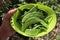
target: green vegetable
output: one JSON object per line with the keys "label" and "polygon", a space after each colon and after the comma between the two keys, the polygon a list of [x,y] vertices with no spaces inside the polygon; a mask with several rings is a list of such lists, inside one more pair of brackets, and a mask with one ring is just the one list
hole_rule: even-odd
{"label": "green vegetable", "polygon": [[23,5],[17,8],[17,12],[13,15],[11,19],[12,19],[11,22],[12,27],[14,30],[20,34],[21,34],[25,36],[32,37],[36,37],[43,36],[48,33],[55,27],[56,21],[56,15],[54,11],[49,7],[41,4],[26,4],[24,5]]}

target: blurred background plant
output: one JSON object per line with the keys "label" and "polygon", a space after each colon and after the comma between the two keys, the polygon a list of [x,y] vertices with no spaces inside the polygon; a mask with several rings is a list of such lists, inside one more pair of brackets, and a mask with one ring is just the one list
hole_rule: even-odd
{"label": "blurred background plant", "polygon": [[0,26],[2,24],[2,20],[5,14],[10,10],[18,7],[25,4],[30,3],[38,3],[49,6],[50,7],[54,10],[57,16],[57,23],[55,28],[53,29],[55,30],[53,30],[48,34],[42,37],[34,38],[30,38],[22,36],[17,33],[13,35],[12,34],[12,38],[11,36],[9,40],[60,40],[60,35],[59,37],[60,33],[60,30],[59,32],[60,28],[60,0],[0,0]]}

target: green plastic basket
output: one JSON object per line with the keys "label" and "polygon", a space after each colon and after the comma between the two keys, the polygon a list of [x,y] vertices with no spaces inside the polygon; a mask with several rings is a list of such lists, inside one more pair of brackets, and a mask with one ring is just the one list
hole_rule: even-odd
{"label": "green plastic basket", "polygon": [[23,5],[17,8],[17,12],[13,15],[11,19],[13,19],[11,21],[11,25],[14,30],[20,34],[28,37],[36,37],[43,36],[47,34],[55,27],[56,21],[56,15],[52,8],[49,7],[41,4],[26,4],[24,5]]}

